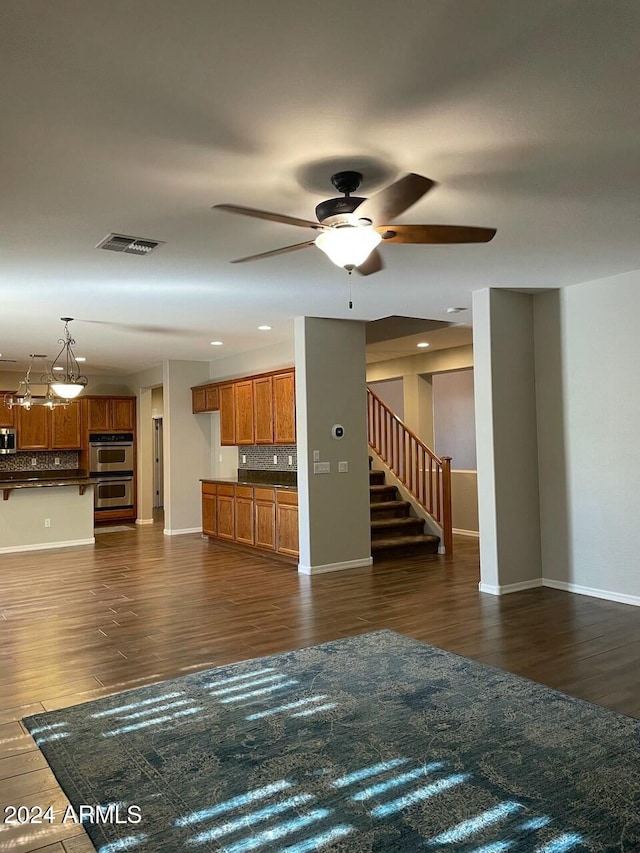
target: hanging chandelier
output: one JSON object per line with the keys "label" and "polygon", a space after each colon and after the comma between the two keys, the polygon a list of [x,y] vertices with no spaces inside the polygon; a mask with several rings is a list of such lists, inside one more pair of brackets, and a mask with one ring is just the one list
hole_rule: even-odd
{"label": "hanging chandelier", "polygon": [[65,323],[64,332],[64,337],[58,340],[62,347],[52,365],[52,372],[57,371],[59,375],[53,376],[50,386],[54,393],[67,401],[76,397],[82,392],[88,383],[87,377],[81,373],[79,365],[72,348],[76,343],[69,332],[68,325],[74,318],[62,317],[61,320]]}
{"label": "hanging chandelier", "polygon": [[[58,398],[52,389],[52,384],[55,380],[51,372],[47,367],[45,360],[47,356],[40,354],[31,354],[29,366],[23,379],[19,381],[17,391],[4,395],[4,404],[10,410],[15,407],[21,407],[28,411],[33,406],[44,406],[51,408],[68,405],[68,400]],[[30,378],[35,359],[42,359],[43,370],[37,381]],[[34,385],[46,385],[46,394],[34,394],[31,389],[32,381]]]}

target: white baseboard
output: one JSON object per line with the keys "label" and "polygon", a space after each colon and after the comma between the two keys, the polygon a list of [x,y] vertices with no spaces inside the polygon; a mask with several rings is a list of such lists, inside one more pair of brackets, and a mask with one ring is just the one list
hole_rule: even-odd
{"label": "white baseboard", "polygon": [[84,545],[91,545],[95,544],[95,537],[85,539],[63,541],[17,546],[0,547],[0,553],[11,553],[62,548]]}
{"label": "white baseboard", "polygon": [[195,528],[175,529],[169,529],[165,528],[163,531],[164,535],[169,536],[181,535],[195,533],[202,533],[202,527],[193,527]]}
{"label": "white baseboard", "polygon": [[541,578],[536,578],[531,580],[510,584],[497,586],[481,583],[479,585],[479,591],[485,593],[498,596],[540,587],[544,584]]}
{"label": "white baseboard", "polygon": [[582,595],[585,595],[619,603],[627,604],[635,606],[640,606],[640,596],[634,596],[585,586],[546,578],[542,580],[543,586]]}
{"label": "white baseboard", "polygon": [[455,534],[477,538],[479,538],[479,531],[470,530],[453,528],[452,532]]}
{"label": "white baseboard", "polygon": [[298,572],[301,574],[312,575],[363,567],[370,567],[373,563],[373,557],[321,565],[317,566],[306,566],[302,564],[298,564]]}
{"label": "white baseboard", "polygon": [[154,523],[154,519],[152,518],[145,519],[139,518],[137,518],[135,522],[138,525],[149,525]]}

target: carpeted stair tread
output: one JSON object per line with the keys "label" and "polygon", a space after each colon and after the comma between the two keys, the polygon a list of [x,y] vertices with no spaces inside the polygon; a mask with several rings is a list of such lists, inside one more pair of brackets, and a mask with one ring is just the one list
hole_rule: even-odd
{"label": "carpeted stair tread", "polygon": [[410,505],[409,502],[400,500],[394,500],[392,501],[379,501],[370,503],[370,512],[381,513],[388,510],[398,509],[396,510],[402,510],[406,509],[408,513]]}
{"label": "carpeted stair tread", "polygon": [[392,485],[380,484],[370,485],[370,493],[375,494],[395,493],[397,491],[396,487]]}
{"label": "carpeted stair tread", "polygon": [[422,534],[420,535],[411,535],[374,540],[371,544],[372,553],[383,551],[387,549],[410,549],[423,548],[430,553],[437,553],[437,549],[440,541],[440,537],[430,534]]}
{"label": "carpeted stair tread", "polygon": [[409,516],[407,517],[381,519],[371,520],[371,526],[372,530],[377,530],[389,528],[390,529],[406,527],[413,527],[422,528],[424,523],[421,519]]}

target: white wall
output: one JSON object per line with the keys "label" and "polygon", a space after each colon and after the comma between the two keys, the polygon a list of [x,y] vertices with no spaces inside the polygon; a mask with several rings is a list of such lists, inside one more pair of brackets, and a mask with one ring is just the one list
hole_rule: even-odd
{"label": "white wall", "polygon": [[452,456],[452,469],[460,471],[476,471],[475,423],[473,381],[473,369],[461,370],[435,374],[432,378],[434,432],[434,450],[438,456]]}
{"label": "white wall", "polygon": [[640,357],[640,270],[611,278],[599,280],[535,296],[536,388],[538,403],[538,427],[543,577],[554,583],[604,592],[610,596],[640,604],[640,574],[637,568],[640,539],[638,519],[638,485],[640,481],[640,388],[636,379]]}
{"label": "white wall", "polygon": [[367,383],[370,388],[397,416],[400,420],[404,420],[404,400],[403,377],[394,379],[370,382]]}

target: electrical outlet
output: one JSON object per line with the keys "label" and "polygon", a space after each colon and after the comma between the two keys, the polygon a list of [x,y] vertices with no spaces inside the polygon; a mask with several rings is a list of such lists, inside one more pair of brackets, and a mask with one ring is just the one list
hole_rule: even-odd
{"label": "electrical outlet", "polygon": [[274,454],[273,459],[273,464],[277,464],[278,462],[278,456]]}
{"label": "electrical outlet", "polygon": [[222,462],[223,460],[223,455],[221,454],[219,454],[219,462]]}
{"label": "electrical outlet", "polygon": [[51,520],[50,518],[46,518],[44,521],[44,527],[46,528],[50,528],[51,526]]}
{"label": "electrical outlet", "polygon": [[338,464],[338,472],[341,473],[347,473],[348,471],[348,462],[346,461],[340,461]]}
{"label": "electrical outlet", "polygon": [[294,456],[290,455],[288,457],[288,465],[291,466],[293,465],[293,457]]}
{"label": "electrical outlet", "polygon": [[59,466],[61,463],[60,457],[55,457],[54,460],[54,464],[55,466]]}
{"label": "electrical outlet", "polygon": [[242,463],[245,464],[246,464],[246,455],[244,454],[242,454]]}
{"label": "electrical outlet", "polygon": [[36,457],[32,457],[31,460],[31,464],[32,466],[36,466],[37,464],[37,459]]}
{"label": "electrical outlet", "polygon": [[314,450],[313,453],[313,461],[315,462],[319,462],[320,460],[320,451],[318,450]]}

